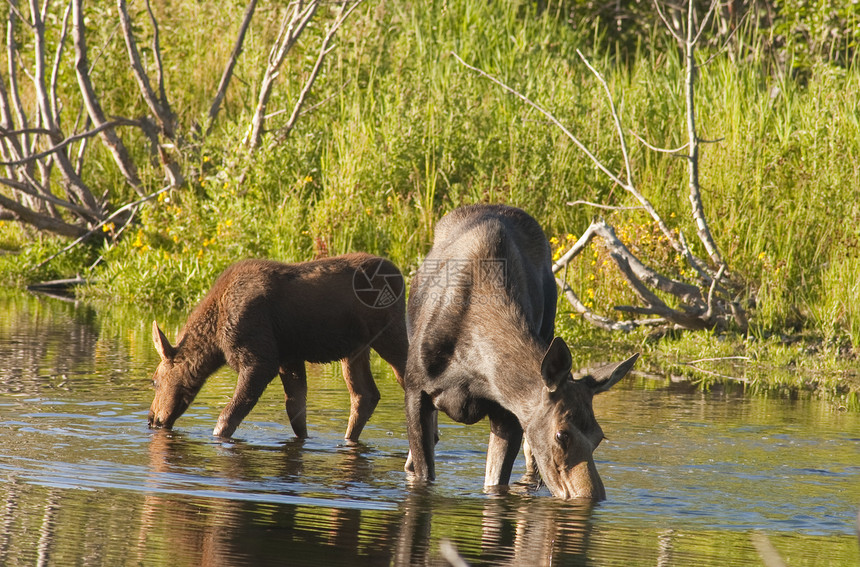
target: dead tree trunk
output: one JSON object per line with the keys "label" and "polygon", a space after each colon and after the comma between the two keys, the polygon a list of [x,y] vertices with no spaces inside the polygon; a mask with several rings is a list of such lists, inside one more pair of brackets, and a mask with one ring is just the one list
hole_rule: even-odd
{"label": "dead tree trunk", "polygon": [[[184,158],[195,153],[194,144],[185,141],[184,132],[196,127],[184,128],[171,108],[165,82],[159,23],[148,0],[143,0],[151,41],[145,66],[134,23],[127,0],[115,0],[114,24],[122,36],[129,69],[146,109],[142,116],[122,117],[130,109],[104,109],[99,96],[99,85],[93,82],[95,64],[89,60],[84,0],[71,0],[61,4],[43,0],[25,0],[19,8],[19,0],[7,0],[5,53],[6,71],[0,70],[0,219],[16,221],[54,234],[78,239],[72,245],[103,232],[97,229],[110,222],[129,223],[138,207],[164,191],[185,184]],[[257,144],[264,131],[267,103],[284,57],[313,19],[321,0],[291,2],[277,45],[273,48],[256,112],[251,122]],[[113,187],[97,189],[99,181],[93,177],[83,178],[93,139],[101,141],[136,198],[119,207],[127,198]],[[249,0],[240,23],[234,47],[206,116],[207,129],[212,126],[225,97],[258,1]],[[338,4],[338,12],[326,31],[317,61],[286,125],[287,132],[296,122],[337,29],[362,0],[349,0]],[[149,141],[152,164],[164,172],[165,181],[141,178],[148,168],[136,163],[122,135],[131,128]],[[78,91],[60,82],[65,67],[74,73]]]}

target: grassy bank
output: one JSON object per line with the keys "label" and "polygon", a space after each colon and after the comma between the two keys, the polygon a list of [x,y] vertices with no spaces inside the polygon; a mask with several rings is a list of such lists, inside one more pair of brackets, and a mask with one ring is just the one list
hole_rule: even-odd
{"label": "grassy bank", "polygon": [[[658,269],[676,270],[677,258],[658,240],[652,219],[639,211],[602,212],[565,203],[581,199],[611,205],[635,205],[633,199],[596,170],[567,138],[535,111],[457,63],[450,52],[496,76],[552,112],[611,168],[624,167],[604,93],[575,52],[580,48],[606,77],[627,128],[655,146],[674,148],[685,144],[684,69],[677,49],[658,30],[621,50],[598,18],[573,24],[554,9],[538,15],[530,3],[467,1],[454,3],[370,2],[359,9],[340,34],[311,95],[314,109],[302,117],[289,138],[248,156],[241,142],[251,116],[267,50],[278,23],[276,8],[266,5],[256,16],[222,115],[211,133],[183,157],[188,184],[147,205],[120,239],[76,248],[38,269],[39,262],[66,244],[6,221],[0,228],[0,246],[18,253],[0,256],[0,270],[7,285],[80,273],[94,283],[82,292],[87,299],[145,303],[183,311],[200,298],[224,266],[247,255],[295,261],[360,249],[389,256],[409,275],[429,248],[436,219],[454,207],[474,202],[505,202],[533,213],[559,249],[583,231],[595,214],[604,214]],[[703,146],[700,165],[705,207],[713,233],[731,269],[743,280],[750,305],[751,337],[665,339],[654,346],[645,335],[624,339],[668,356],[678,348],[752,358],[757,345],[770,344],[771,356],[799,336],[809,339],[796,351],[846,366],[860,344],[860,70],[843,57],[804,59],[802,68],[792,67],[791,44],[775,59],[767,33],[747,27],[739,40],[701,50],[697,101],[700,137],[716,141]],[[180,0],[160,13],[168,83],[180,118],[188,123],[204,115],[233,41],[242,3],[224,11]],[[631,152],[637,185],[674,228],[694,235],[684,161],[633,142]],[[613,317],[612,305],[633,301],[617,275],[603,266],[596,248],[570,268],[569,282],[597,311]],[[319,26],[306,35],[282,72],[270,109],[290,109],[314,59]],[[581,345],[609,339],[560,306],[560,332]],[[106,87],[108,72],[98,77],[116,111],[134,106],[133,86],[120,79]],[[87,166],[105,170],[103,189],[123,199],[108,156]],[[122,41],[106,39],[105,60],[116,66],[122,58]],[[149,186],[159,188],[160,171],[147,171]],[[209,25],[181,26],[191,17]]]}

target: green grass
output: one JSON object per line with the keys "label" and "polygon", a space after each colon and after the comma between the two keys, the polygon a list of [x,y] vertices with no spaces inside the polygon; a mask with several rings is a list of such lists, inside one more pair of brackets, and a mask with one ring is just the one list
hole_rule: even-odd
{"label": "green grass", "polygon": [[[345,25],[308,102],[321,105],[302,117],[289,139],[248,156],[240,143],[251,116],[267,50],[278,21],[275,7],[260,7],[222,112],[210,137],[193,143],[182,157],[189,185],[145,207],[118,243],[80,248],[33,272],[32,267],[64,244],[5,223],[0,228],[0,244],[22,253],[0,256],[0,272],[6,285],[81,272],[94,282],[84,295],[184,310],[200,298],[223,267],[244,256],[266,256],[288,261],[308,260],[318,254],[364,250],[389,256],[408,276],[428,250],[437,218],[460,204],[501,201],[522,207],[539,219],[549,237],[578,236],[598,211],[564,204],[577,199],[616,205],[636,204],[597,170],[577,148],[537,112],[456,62],[450,52],[491,73],[551,111],[614,171],[623,171],[619,145],[603,90],[575,53],[579,47],[606,77],[627,128],[659,147],[678,147],[686,142],[682,60],[659,30],[640,40],[638,49],[621,53],[598,21],[573,27],[553,11],[537,16],[528,2],[369,2]],[[782,335],[802,335],[822,349],[843,353],[860,348],[860,193],[860,70],[845,57],[804,59],[802,73],[791,73],[791,52],[780,52],[786,64],[775,63],[770,32],[746,27],[744,41],[727,51],[701,50],[696,114],[703,144],[700,165],[705,207],[713,233],[731,269],[743,282],[750,305],[751,338],[765,343]],[[159,14],[169,94],[182,125],[202,120],[231,45],[242,3],[227,11],[181,1]],[[695,230],[687,198],[687,172],[682,158],[649,150],[630,137],[635,183],[673,227],[694,239]],[[605,268],[597,248],[570,267],[570,284],[600,312],[614,317],[613,304],[635,301],[617,275]],[[96,80],[104,94],[108,113],[133,115],[144,110],[123,68],[122,41],[108,42]],[[677,258],[655,237],[653,222],[641,212],[617,212],[605,215],[658,269],[683,277]],[[290,109],[314,58],[319,25],[302,40],[284,67],[269,109]],[[103,186],[119,203],[130,196],[104,151],[97,153],[84,171],[101,172]],[[574,318],[560,305],[560,331],[584,344],[608,338]],[[159,188],[162,174],[153,167],[142,171],[147,187]],[[189,13],[208,26],[182,26]],[[689,349],[717,350],[684,338]],[[96,35],[106,42],[111,30],[98,28]],[[750,352],[746,337],[733,347]],[[275,129],[285,115],[270,121]],[[143,140],[133,150],[143,155]],[[144,43],[148,27],[139,29]]]}

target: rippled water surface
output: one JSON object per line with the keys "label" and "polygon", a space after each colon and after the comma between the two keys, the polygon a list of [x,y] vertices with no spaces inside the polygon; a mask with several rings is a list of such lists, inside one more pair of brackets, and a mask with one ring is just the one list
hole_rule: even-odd
{"label": "rippled water surface", "polygon": [[[281,388],[274,383],[228,444],[210,436],[218,414],[233,390],[236,375],[225,369],[211,379],[172,433],[147,429],[146,416],[152,395],[150,377],[157,361],[149,333],[151,314],[108,314],[51,299],[6,294],[0,302],[0,565],[441,565],[440,543],[448,539],[471,565],[762,565],[750,535],[764,533],[789,566],[860,564],[855,526],[860,499],[860,415],[821,401],[753,398],[699,392],[688,387],[634,377],[594,400],[597,417],[609,439],[596,452],[597,465],[607,489],[608,500],[592,508],[553,499],[547,492],[487,494],[482,489],[487,426],[442,422],[435,485],[422,489],[410,487],[402,469],[407,451],[401,393],[386,365],[373,364],[383,399],[356,448],[342,445],[349,400],[336,364],[313,367],[309,379],[309,441],[296,442],[285,418]],[[171,339],[182,321],[165,324]]]}

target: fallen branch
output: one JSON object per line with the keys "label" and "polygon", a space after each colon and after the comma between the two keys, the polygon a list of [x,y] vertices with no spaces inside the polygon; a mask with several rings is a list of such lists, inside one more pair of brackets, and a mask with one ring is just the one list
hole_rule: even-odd
{"label": "fallen branch", "polygon": [[133,202],[125,205],[119,208],[106,218],[74,241],[38,264],[34,269],[39,269],[57,257],[73,248],[87,239],[115,218],[131,208],[136,207],[146,202],[171,189],[176,187],[172,185],[169,185],[159,190]]}

